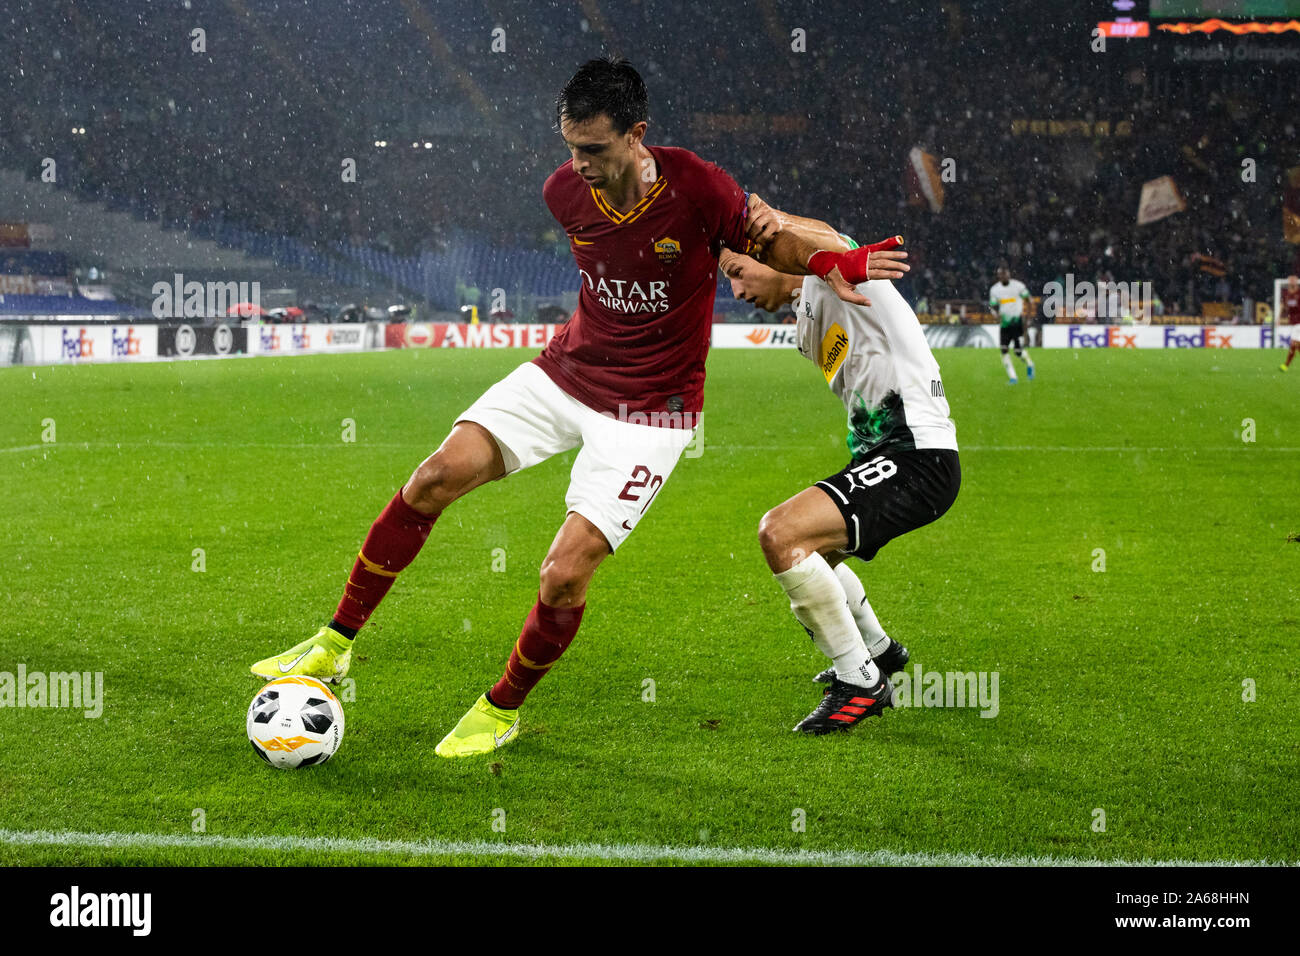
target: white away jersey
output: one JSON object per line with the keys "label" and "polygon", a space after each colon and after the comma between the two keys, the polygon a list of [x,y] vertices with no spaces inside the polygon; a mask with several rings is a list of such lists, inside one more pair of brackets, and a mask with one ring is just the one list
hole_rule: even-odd
{"label": "white away jersey", "polygon": [[954,424],[950,419],[939,368],[916,315],[889,280],[871,280],[856,286],[873,304],[866,307],[843,302],[819,277],[807,276],[795,304],[798,350],[818,366],[830,387],[847,406],[849,422],[848,446],[855,459],[864,457],[869,450],[884,443],[909,448],[957,449]]}
{"label": "white away jersey", "polygon": [[1027,287],[1019,280],[1013,278],[1007,283],[996,283],[990,288],[989,299],[990,306],[994,308],[999,316],[1005,318],[1016,318],[1022,316],[1024,304],[1029,295]]}

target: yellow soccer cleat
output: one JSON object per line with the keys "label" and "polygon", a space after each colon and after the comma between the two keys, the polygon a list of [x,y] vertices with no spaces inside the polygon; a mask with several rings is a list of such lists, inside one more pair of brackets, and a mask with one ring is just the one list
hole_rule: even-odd
{"label": "yellow soccer cleat", "polygon": [[328,683],[341,681],[348,673],[351,658],[352,642],[328,626],[322,628],[311,638],[296,645],[285,652],[260,661],[251,666],[252,673],[269,680],[292,675],[312,677]]}
{"label": "yellow soccer cleat", "polygon": [[1288,372],[1289,366],[1285,363],[1280,366],[1280,370],[1284,372]]}
{"label": "yellow soccer cleat", "polygon": [[492,705],[484,693],[461,719],[453,730],[444,737],[434,750],[438,755],[446,758],[472,756],[490,753],[514,739],[517,735],[520,725],[518,710],[505,710]]}

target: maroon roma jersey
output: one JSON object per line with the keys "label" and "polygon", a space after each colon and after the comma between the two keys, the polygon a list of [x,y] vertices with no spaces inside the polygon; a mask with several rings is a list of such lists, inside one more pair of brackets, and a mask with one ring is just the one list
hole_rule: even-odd
{"label": "maroon roma jersey", "polygon": [[542,196],[567,235],[582,282],[576,311],[534,361],[566,392],[592,409],[622,419],[639,411],[650,424],[690,428],[701,409],[706,357],[709,346],[720,249],[724,246],[744,252],[748,196],[726,172],[683,148],[648,147],[655,160],[659,177],[637,206],[624,214],[616,211],[565,162],[546,180]]}

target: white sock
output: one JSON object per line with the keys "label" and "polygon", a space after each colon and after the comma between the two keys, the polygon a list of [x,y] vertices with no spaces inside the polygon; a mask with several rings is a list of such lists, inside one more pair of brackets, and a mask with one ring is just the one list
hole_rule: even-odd
{"label": "white sock", "polygon": [[847,602],[845,592],[834,572],[820,554],[814,553],[786,571],[774,575],[790,599],[792,612],[809,633],[818,649],[831,658],[839,680],[865,687],[872,686],[879,681],[879,670],[871,661]]}
{"label": "white sock", "polygon": [[869,653],[873,659],[888,648],[890,641],[867,599],[863,585],[857,575],[847,566],[847,562],[842,562],[833,569],[846,595],[848,605]]}
{"label": "white sock", "polygon": [[1002,353],[1002,362],[1009,378],[1010,379],[1016,379],[1016,374],[1009,353]]}
{"label": "white sock", "polygon": [[1025,363],[1028,369],[1033,369],[1034,366],[1032,361],[1029,356],[1027,349],[1022,349],[1020,356]]}

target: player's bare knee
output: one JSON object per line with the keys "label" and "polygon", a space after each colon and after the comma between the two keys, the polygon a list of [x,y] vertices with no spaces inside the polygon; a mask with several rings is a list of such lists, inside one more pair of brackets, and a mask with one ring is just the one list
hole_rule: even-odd
{"label": "player's bare knee", "polygon": [[419,465],[404,488],[403,497],[416,510],[430,514],[440,512],[459,496],[464,480],[455,467],[441,452],[436,452]]}
{"label": "player's bare knee", "polygon": [[778,508],[766,513],[760,521],[758,529],[758,537],[761,549],[771,565],[780,562],[797,563],[797,559],[790,560],[793,554],[799,550],[797,536],[781,515]]}
{"label": "player's bare knee", "polygon": [[779,521],[774,517],[774,511],[767,511],[760,520],[757,530],[759,544],[765,555],[769,555],[777,543]]}
{"label": "player's bare knee", "polygon": [[548,556],[541,567],[539,577],[539,589],[542,602],[553,607],[563,607],[577,605],[584,598],[591,574],[585,568],[566,556],[554,557]]}

